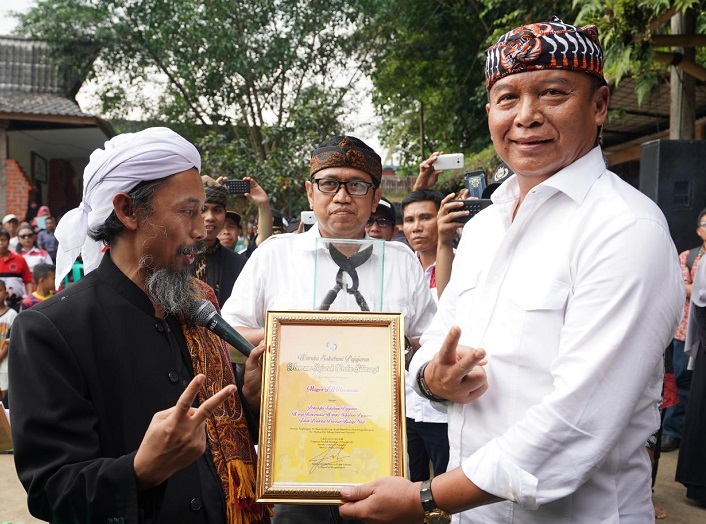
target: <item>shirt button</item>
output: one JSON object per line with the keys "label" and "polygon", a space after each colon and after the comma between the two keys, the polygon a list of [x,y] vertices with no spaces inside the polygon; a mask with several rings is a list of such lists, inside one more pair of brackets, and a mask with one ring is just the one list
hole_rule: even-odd
{"label": "shirt button", "polygon": [[202,505],[201,500],[198,498],[193,498],[190,503],[191,509],[194,511],[198,511],[201,509]]}
{"label": "shirt button", "polygon": [[160,333],[164,331],[164,328],[162,324],[158,323],[156,323],[155,326],[156,328]]}
{"label": "shirt button", "polygon": [[179,380],[177,373],[171,372],[168,374],[169,380],[173,383],[177,383]]}
{"label": "shirt button", "polygon": [[189,381],[185,379],[184,380],[183,378],[181,383],[184,388],[188,387],[189,383]]}

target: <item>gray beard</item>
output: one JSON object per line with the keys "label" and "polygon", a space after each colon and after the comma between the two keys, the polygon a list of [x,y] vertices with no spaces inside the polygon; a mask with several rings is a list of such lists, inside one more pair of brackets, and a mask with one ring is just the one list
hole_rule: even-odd
{"label": "gray beard", "polygon": [[191,309],[198,298],[197,289],[187,268],[181,271],[176,271],[164,268],[152,271],[146,280],[145,285],[148,294],[154,303],[158,305],[167,315],[186,316]]}

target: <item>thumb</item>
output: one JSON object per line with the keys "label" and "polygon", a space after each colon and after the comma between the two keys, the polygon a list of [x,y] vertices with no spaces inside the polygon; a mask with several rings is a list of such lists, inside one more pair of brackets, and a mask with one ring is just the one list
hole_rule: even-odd
{"label": "thumb", "polygon": [[373,493],[373,489],[371,484],[362,484],[364,485],[350,486],[345,486],[341,487],[340,492],[341,499],[345,502],[353,502],[362,500],[368,497]]}

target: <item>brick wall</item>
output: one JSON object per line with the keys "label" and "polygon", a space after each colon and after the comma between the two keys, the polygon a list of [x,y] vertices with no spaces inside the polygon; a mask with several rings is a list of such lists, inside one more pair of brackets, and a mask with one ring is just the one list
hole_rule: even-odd
{"label": "brick wall", "polygon": [[6,164],[6,200],[5,204],[6,214],[14,214],[18,216],[20,220],[23,220],[27,210],[29,191],[31,187],[28,178],[22,169],[16,161],[11,159],[7,159]]}

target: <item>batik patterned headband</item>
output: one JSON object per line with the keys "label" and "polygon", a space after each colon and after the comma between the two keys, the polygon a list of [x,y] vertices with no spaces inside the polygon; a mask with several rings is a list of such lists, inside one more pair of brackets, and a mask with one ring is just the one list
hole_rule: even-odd
{"label": "batik patterned headband", "polygon": [[486,86],[488,90],[500,79],[511,74],[544,69],[565,69],[584,72],[603,80],[603,55],[598,36],[598,29],[593,25],[578,27],[563,23],[559,18],[554,17],[551,22],[536,23],[518,27],[501,36],[486,52]]}

